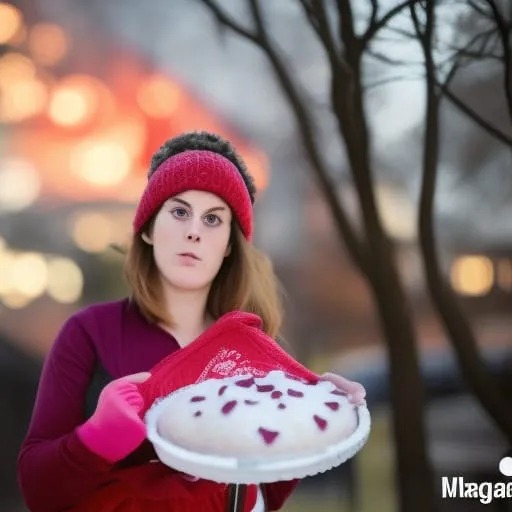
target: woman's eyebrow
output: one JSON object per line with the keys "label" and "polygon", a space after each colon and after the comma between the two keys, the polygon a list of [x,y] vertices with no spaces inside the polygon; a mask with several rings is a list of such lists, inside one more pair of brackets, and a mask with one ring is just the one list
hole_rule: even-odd
{"label": "woman's eyebrow", "polygon": [[[191,204],[190,204],[186,201],[178,197],[175,197],[171,198],[171,201],[177,202],[191,209],[193,209]],[[222,206],[217,206],[215,207],[210,208],[204,213],[209,213],[215,211],[222,211],[226,210],[226,207]]]}
{"label": "woman's eyebrow", "polygon": [[225,211],[226,209],[226,207],[222,206],[216,206],[218,207],[213,207],[205,211],[207,212],[204,213],[210,213],[214,211]]}

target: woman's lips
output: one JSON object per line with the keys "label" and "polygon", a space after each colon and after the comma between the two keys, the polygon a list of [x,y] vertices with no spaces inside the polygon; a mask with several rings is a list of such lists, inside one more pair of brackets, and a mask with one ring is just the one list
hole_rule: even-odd
{"label": "woman's lips", "polygon": [[196,260],[200,260],[200,259],[195,253],[189,252],[185,252],[187,253],[180,253],[179,256],[191,257],[192,258]]}
{"label": "woman's lips", "polygon": [[200,260],[197,256],[192,253],[183,253],[178,255],[178,256],[183,265],[189,266],[193,265]]}

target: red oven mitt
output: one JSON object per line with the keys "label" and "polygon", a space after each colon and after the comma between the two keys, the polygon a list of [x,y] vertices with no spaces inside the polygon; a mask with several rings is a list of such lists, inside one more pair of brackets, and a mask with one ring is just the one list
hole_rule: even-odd
{"label": "red oven mitt", "polygon": [[151,369],[151,377],[137,386],[144,399],[144,413],[158,398],[163,397],[180,388],[212,378],[220,379],[236,375],[249,374],[256,376],[264,376],[272,370],[282,370],[290,376],[310,382],[317,382],[319,377],[295,360],[280,347],[273,339],[263,332],[261,328],[262,322],[259,316],[249,313],[237,311],[225,314],[191,343],[182,349],[169,355]]}

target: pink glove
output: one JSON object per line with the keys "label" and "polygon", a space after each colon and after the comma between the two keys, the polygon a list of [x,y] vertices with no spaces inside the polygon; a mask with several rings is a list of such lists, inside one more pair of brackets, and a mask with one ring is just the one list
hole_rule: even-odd
{"label": "pink glove", "polygon": [[145,438],[146,434],[145,424],[138,414],[144,405],[142,396],[139,392],[136,384],[145,381],[152,375],[148,372],[142,372],[123,377],[111,382],[101,391],[95,412],[86,422],[78,427],[77,434],[82,443],[92,452],[112,463],[119,461],[136,449]]}
{"label": "pink glove", "polygon": [[366,392],[365,388],[359,383],[349,380],[337,374],[331,373],[324,373],[320,378],[320,380],[326,380],[331,382],[343,391],[347,393],[350,402],[355,405],[360,405],[365,404],[365,400]]}

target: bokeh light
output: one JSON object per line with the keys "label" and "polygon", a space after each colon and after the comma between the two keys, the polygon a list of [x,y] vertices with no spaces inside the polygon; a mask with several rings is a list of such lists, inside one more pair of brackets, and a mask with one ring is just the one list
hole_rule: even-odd
{"label": "bokeh light", "polygon": [[156,118],[163,118],[170,117],[175,111],[179,104],[182,94],[179,85],[173,82],[169,79],[160,75],[154,75],[147,78],[141,85],[137,93],[137,101],[140,107],[148,116]]}
{"label": "bokeh light", "polygon": [[31,299],[35,298],[43,294],[47,285],[48,273],[47,265],[44,257],[40,254],[28,252],[17,256],[13,259],[9,270],[12,287],[16,291],[26,296]]}
{"label": "bokeh light", "polygon": [[2,86],[0,89],[0,120],[4,122],[19,122],[41,113],[45,107],[47,99],[47,90],[45,85],[41,80],[35,79],[28,79],[24,80],[19,80],[11,82],[8,86]]}
{"label": "bokeh light", "polygon": [[14,309],[19,309],[24,307],[36,298],[43,294],[47,285],[47,268],[46,261],[43,255],[33,252],[18,252],[9,250],[4,242],[0,250],[0,300],[8,307]]}
{"label": "bokeh light", "polygon": [[46,86],[41,79],[36,76],[36,69],[33,62],[25,56],[15,52],[9,52],[0,58],[0,121],[8,123],[21,121],[31,117],[43,111],[46,105],[48,95]]}
{"label": "bokeh light", "polygon": [[36,74],[36,69],[34,64],[28,57],[16,52],[7,52],[0,59],[0,85],[4,85],[17,80],[34,78]]}
{"label": "bokeh light", "polygon": [[14,288],[12,279],[11,270],[14,263],[15,259],[14,255],[8,250],[7,250],[5,244],[0,250],[0,296],[1,296],[9,292]]}
{"label": "bokeh light", "polygon": [[83,286],[83,278],[82,271],[75,262],[68,258],[56,256],[49,257],[39,253],[15,251],[9,248],[4,240],[0,238],[0,301],[10,309],[21,309],[28,305],[35,299],[46,293],[57,302],[64,303],[74,303],[81,297]]}
{"label": "bokeh light", "polygon": [[23,20],[21,12],[13,5],[5,3],[0,3],[0,44],[5,44],[11,42],[15,37],[23,28]]}
{"label": "bokeh light", "polygon": [[26,295],[15,290],[12,290],[7,292],[0,297],[2,303],[6,306],[11,309],[21,309],[29,305],[32,299]]}
{"label": "bokeh light", "polygon": [[110,218],[105,214],[93,212],[86,212],[78,215],[74,220],[72,226],[72,236],[75,243],[79,248],[87,252],[96,253],[100,253],[106,250],[112,241],[113,231],[113,226]]}
{"label": "bokeh light", "polygon": [[35,61],[44,66],[50,66],[54,65],[64,58],[68,51],[69,47],[69,41],[67,36],[63,29],[57,25],[49,23],[38,23],[31,28],[28,37],[28,45],[31,53]]}
{"label": "bokeh light", "polygon": [[493,286],[494,280],[494,272],[493,265],[490,259],[484,256],[473,255],[469,256],[461,256],[454,261],[451,270],[451,281],[455,290],[461,294],[471,296],[481,296],[487,294]]}
{"label": "bokeh light", "polygon": [[123,181],[128,174],[132,164],[132,160],[127,150],[118,142],[106,139],[96,138],[92,138],[83,142],[72,152],[70,165],[73,172],[77,174],[83,179],[94,185],[106,187],[116,185]]}
{"label": "bokeh light", "polygon": [[55,124],[66,127],[77,126],[81,126],[89,122],[99,113],[100,105],[102,110],[106,110],[111,100],[109,91],[100,81],[93,77],[86,75],[72,75],[65,78],[58,83],[53,90],[48,108],[48,114],[50,118]]}
{"label": "bokeh light", "polygon": [[382,184],[378,184],[375,191],[377,203],[383,224],[387,232],[394,238],[406,241],[411,240],[415,237],[416,229],[416,213],[413,205],[409,197],[400,189]]}
{"label": "bokeh light", "polygon": [[21,158],[12,157],[0,161],[0,210],[21,210],[31,205],[38,198],[41,187],[41,180],[37,171],[31,163]]}
{"label": "bokeh light", "polygon": [[83,286],[83,275],[81,270],[75,262],[67,258],[57,257],[59,258],[53,258],[48,261],[48,276],[47,293],[56,301],[62,303],[72,303],[77,301],[81,297]]}
{"label": "bokeh light", "polygon": [[103,134],[101,135],[118,144],[128,152],[131,158],[136,158],[140,156],[144,149],[147,139],[147,135],[143,119],[130,115],[130,117],[120,117],[118,122],[111,125]]}

